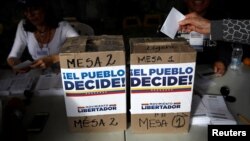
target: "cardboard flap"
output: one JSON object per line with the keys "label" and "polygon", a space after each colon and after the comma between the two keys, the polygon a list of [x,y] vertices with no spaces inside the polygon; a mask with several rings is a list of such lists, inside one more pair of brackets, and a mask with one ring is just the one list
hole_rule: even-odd
{"label": "cardboard flap", "polygon": [[60,53],[68,53],[75,52],[73,53],[80,52],[84,52],[86,48],[87,36],[81,36],[79,37],[73,37],[67,38],[62,47],[60,51]]}
{"label": "cardboard flap", "polygon": [[185,46],[185,47],[189,46],[187,42],[184,40],[180,39],[172,40],[165,38],[131,38],[129,42],[130,43],[131,53],[158,53],[156,52],[164,53],[181,52],[183,52],[183,47],[181,46]]}

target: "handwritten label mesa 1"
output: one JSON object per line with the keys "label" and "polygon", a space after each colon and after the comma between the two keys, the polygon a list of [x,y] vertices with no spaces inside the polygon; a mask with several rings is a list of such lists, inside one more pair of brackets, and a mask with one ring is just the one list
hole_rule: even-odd
{"label": "handwritten label mesa 1", "polygon": [[185,126],[186,122],[185,118],[189,117],[188,116],[187,114],[181,113],[174,115],[172,119],[167,119],[167,115],[163,113],[161,114],[154,114],[154,117],[152,118],[147,117],[145,118],[139,118],[138,121],[139,127],[141,128],[145,127],[148,130],[152,128],[165,128],[169,126],[176,128],[181,128]]}

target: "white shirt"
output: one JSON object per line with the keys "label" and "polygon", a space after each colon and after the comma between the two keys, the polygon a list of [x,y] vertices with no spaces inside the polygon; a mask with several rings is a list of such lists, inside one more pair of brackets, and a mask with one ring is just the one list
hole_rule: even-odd
{"label": "white shirt", "polygon": [[[28,50],[33,59],[36,60],[43,56],[39,56],[38,54],[39,50],[41,50],[40,46],[38,42],[35,37],[34,33],[32,32],[25,31],[23,26],[24,20],[21,20],[18,25],[16,35],[12,49],[9,55],[8,54],[8,58],[13,57],[20,58],[25,48],[28,47]],[[68,22],[64,21],[61,21],[56,29],[55,33],[52,40],[47,44],[44,44],[44,47],[48,48],[46,49],[48,53],[47,55],[59,54],[59,50],[62,46],[67,37],[74,37],[79,36],[79,35]]]}

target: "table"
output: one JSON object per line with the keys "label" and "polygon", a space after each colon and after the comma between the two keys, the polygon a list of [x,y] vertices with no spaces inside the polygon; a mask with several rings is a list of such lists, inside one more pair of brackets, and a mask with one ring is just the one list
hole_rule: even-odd
{"label": "table", "polygon": [[65,105],[63,96],[36,96],[38,97],[34,97],[33,96],[31,105],[27,107],[27,111],[31,114],[27,114],[25,122],[26,126],[27,125],[34,114],[38,112],[47,112],[51,113],[45,127],[41,133],[35,134],[29,134],[29,140],[34,141],[80,141],[78,140],[85,141],[124,141],[124,132],[114,132],[86,133],[71,133],[68,129]]}
{"label": "table", "polygon": [[[27,113],[24,122],[26,125],[32,117],[33,114],[37,112],[49,112],[50,116],[44,129],[41,133],[37,134],[29,134],[29,139],[33,141],[53,141],[57,140],[64,141],[76,141],[80,140],[82,141],[86,140],[91,141],[149,141],[155,140],[160,141],[183,141],[207,141],[207,126],[201,125],[191,125],[188,133],[171,133],[162,134],[158,133],[150,134],[133,134],[128,126],[128,128],[125,132],[111,132],[89,133],[72,133],[68,130],[66,113],[64,99],[63,95],[57,95],[51,96],[48,95],[44,96],[33,96],[31,103],[27,108]],[[249,85],[250,81],[250,67],[248,66],[242,65],[239,71],[234,71],[229,69],[226,74],[222,77],[213,78],[208,81],[209,83],[203,90],[204,93],[215,94],[220,94],[220,88],[223,86],[228,86],[230,89],[230,95],[235,96],[237,100],[233,103],[227,102],[228,107],[234,116],[239,113],[244,115],[249,118],[250,116],[250,111],[246,107],[250,107],[250,89]],[[238,124],[243,124],[237,118],[235,119],[240,123]]]}
{"label": "table", "polygon": [[[246,107],[249,107],[250,105],[250,67],[242,64],[240,69],[235,71],[236,70],[232,70],[229,68],[224,77],[214,78],[216,79],[212,80],[214,84],[207,89],[206,91],[207,93],[216,94],[220,94],[220,88],[223,86],[228,86],[230,89],[230,93],[229,95],[236,97],[236,101],[233,103],[227,102],[228,107],[234,116],[236,117],[237,114],[242,114],[247,117],[250,118],[250,110]],[[240,124],[242,123],[236,118]]]}

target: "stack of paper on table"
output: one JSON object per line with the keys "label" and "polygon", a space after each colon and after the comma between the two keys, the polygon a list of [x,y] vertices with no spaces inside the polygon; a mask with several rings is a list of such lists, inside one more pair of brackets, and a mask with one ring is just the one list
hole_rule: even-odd
{"label": "stack of paper on table", "polygon": [[193,97],[192,110],[192,124],[195,125],[204,125],[209,124],[216,125],[220,124],[221,125],[233,125],[237,124],[236,120],[235,119],[230,112],[227,106],[223,97],[224,96],[218,95],[203,95],[202,98],[197,95],[194,95]]}
{"label": "stack of paper on table", "polygon": [[0,88],[0,96],[5,96],[9,95],[9,88],[11,87],[12,79],[3,79],[1,80],[0,81],[0,85],[1,83]]}
{"label": "stack of paper on table", "polygon": [[61,74],[58,74],[52,73],[50,74],[40,75],[40,76],[36,85],[35,90],[37,95],[62,95],[64,94],[62,85]]}
{"label": "stack of paper on table", "polygon": [[34,82],[34,78],[31,77],[27,74],[23,74],[21,75],[17,75],[14,79],[13,77],[11,85],[10,90],[9,89],[11,95],[21,95],[23,94],[25,90],[31,90],[33,82]]}
{"label": "stack of paper on table", "polygon": [[0,80],[0,95],[17,95],[21,95],[23,94],[25,90],[31,90],[33,82],[34,82],[34,78],[29,76],[29,74],[22,74],[6,79],[4,79]]}
{"label": "stack of paper on table", "polygon": [[191,123],[194,125],[206,125],[210,124],[210,119],[207,114],[207,110],[203,103],[202,102],[201,97],[197,95],[193,95],[192,104],[191,112],[192,114]]}
{"label": "stack of paper on table", "polygon": [[215,124],[228,125],[237,124],[237,123],[234,117],[233,117],[226,104],[223,96],[219,95],[203,95],[203,96],[202,100],[204,104],[207,109],[211,124]]}

